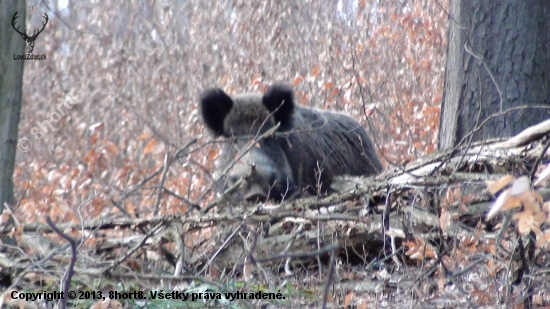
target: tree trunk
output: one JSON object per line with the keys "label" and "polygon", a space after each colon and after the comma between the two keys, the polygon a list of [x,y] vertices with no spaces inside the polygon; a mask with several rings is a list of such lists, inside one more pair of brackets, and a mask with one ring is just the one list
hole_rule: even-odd
{"label": "tree trunk", "polygon": [[[513,0],[494,1],[490,0],[451,0],[450,6],[449,33],[444,100],[442,106],[439,137],[439,149],[443,150],[455,146],[468,136],[477,141],[489,138],[511,136],[517,134],[527,127],[550,117],[550,85],[549,81],[550,69],[550,0],[519,1]],[[473,135],[467,136],[472,130],[477,130]]]}
{"label": "tree trunk", "polygon": [[14,54],[20,55],[25,54],[25,47],[26,43],[16,31],[12,27],[11,21],[14,13],[19,10],[17,24],[21,29],[25,29],[26,13],[26,5],[24,0],[17,1],[3,1],[0,13],[0,130],[0,212],[4,209],[5,203],[14,206],[13,177],[15,161],[15,156],[17,148],[17,138],[22,96],[22,82],[24,61],[18,60],[14,60]]}

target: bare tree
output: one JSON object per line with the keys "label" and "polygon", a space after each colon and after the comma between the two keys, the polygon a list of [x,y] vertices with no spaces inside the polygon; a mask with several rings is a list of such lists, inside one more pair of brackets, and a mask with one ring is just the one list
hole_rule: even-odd
{"label": "bare tree", "polygon": [[[526,2],[509,0],[503,1],[487,1],[455,0],[450,3],[450,23],[444,99],[441,112],[439,139],[439,150],[455,146],[467,137],[474,140],[515,135],[527,127],[550,117],[550,82],[549,78],[550,66],[549,42],[550,34],[550,1],[540,0]],[[474,134],[468,134],[473,130]]]}
{"label": "bare tree", "polygon": [[18,21],[21,25],[25,25],[26,8],[24,0],[17,1],[6,1],[1,4],[0,17],[0,57],[0,103],[0,210],[3,210],[5,203],[12,205],[14,204],[13,184],[13,178],[19,121],[22,97],[22,87],[23,69],[24,61],[18,61],[14,59],[14,54],[20,55],[25,53],[25,42],[17,32],[13,30],[11,22],[13,14],[18,10],[21,17]]}

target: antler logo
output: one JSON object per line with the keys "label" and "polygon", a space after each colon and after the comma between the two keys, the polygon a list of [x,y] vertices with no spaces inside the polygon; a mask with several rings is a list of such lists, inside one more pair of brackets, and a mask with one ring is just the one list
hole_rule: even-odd
{"label": "antler logo", "polygon": [[23,40],[27,41],[27,53],[29,54],[33,52],[34,46],[35,41],[38,36],[44,29],[48,22],[49,18],[47,14],[45,12],[45,17],[44,15],[45,21],[43,24],[42,29],[37,31],[36,28],[33,32],[32,36],[28,36],[26,33],[27,29],[24,30],[24,32],[20,32],[18,26],[16,29],[16,20],[19,16],[18,15],[18,11],[16,11],[12,19],[12,26],[16,32],[20,34]]}

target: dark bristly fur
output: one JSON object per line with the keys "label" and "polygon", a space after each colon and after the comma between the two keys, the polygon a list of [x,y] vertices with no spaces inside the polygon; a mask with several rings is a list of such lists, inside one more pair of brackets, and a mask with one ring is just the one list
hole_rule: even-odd
{"label": "dark bristly fur", "polygon": [[294,110],[294,106],[293,93],[291,88],[285,85],[272,85],[264,95],[262,99],[263,104],[273,115],[274,120],[276,123],[280,123],[279,131],[289,131],[292,127],[292,123],[293,117],[291,116]]}
{"label": "dark bristly fur", "polygon": [[227,178],[231,184],[242,177],[246,178],[246,184],[240,192],[247,200],[264,199],[273,199],[277,201],[291,197],[293,192],[301,193],[304,189],[315,194],[319,191],[327,192],[334,177],[341,175],[374,175],[381,171],[382,167],[373,145],[364,128],[351,118],[343,114],[295,105],[291,88],[285,85],[272,85],[265,94],[248,94],[231,97],[219,89],[208,90],[202,97],[200,106],[203,119],[208,129],[216,136],[221,135],[232,142],[225,145],[218,166],[218,170],[223,170],[232,163],[238,150],[244,149],[250,140],[257,137],[279,123],[279,127],[276,134],[263,138],[242,157],[233,167]]}
{"label": "dark bristly fur", "polygon": [[203,119],[208,127],[211,129],[215,136],[223,135],[223,123],[225,116],[229,113],[233,106],[233,101],[223,90],[215,88],[217,89],[211,89],[203,94],[201,101],[201,110]]}

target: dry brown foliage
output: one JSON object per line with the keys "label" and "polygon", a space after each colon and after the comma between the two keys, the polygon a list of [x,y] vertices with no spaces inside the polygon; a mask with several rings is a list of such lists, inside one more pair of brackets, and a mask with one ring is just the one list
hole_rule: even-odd
{"label": "dry brown foliage", "polygon": [[[161,288],[190,289],[198,282],[221,291],[286,289],[287,302],[271,302],[276,307],[326,304],[367,308],[410,302],[410,307],[441,306],[451,307],[504,306],[520,308],[528,297],[533,306],[549,306],[548,267],[550,194],[544,190],[550,171],[540,159],[547,159],[544,138],[492,147],[475,145],[450,157],[434,154],[442,96],[447,24],[446,1],[310,1],[104,1],[71,2],[67,9],[47,8],[44,2],[29,3],[28,24],[40,23],[40,9],[49,13],[50,21],[37,41],[34,54],[46,54],[49,60],[25,62],[24,99],[18,138],[31,141],[30,151],[18,151],[15,184],[19,205],[1,215],[2,223],[13,214],[18,228],[5,232],[15,236],[22,248],[13,255],[18,282],[40,287],[59,283],[69,258],[55,254],[46,261],[48,271],[25,272],[29,256],[35,264],[65,242],[44,225],[46,216],[52,217],[64,233],[79,241],[76,276],[85,288],[121,289],[118,282],[130,282],[142,290]],[[373,137],[387,172],[375,180],[357,180],[354,188],[329,197],[297,201],[280,207],[270,204],[244,209],[238,205],[227,206],[210,174],[219,149],[217,142],[205,133],[197,112],[198,95],[206,88],[221,87],[229,93],[261,91],[276,80],[292,84],[299,104],[344,112],[361,122]],[[238,302],[241,307],[259,306],[260,302]],[[117,307],[120,303],[106,301],[94,305]],[[491,205],[487,218],[482,214]]]}
{"label": "dry brown foliage", "polygon": [[[199,139],[167,173],[164,187],[200,205],[210,196],[211,183],[209,174],[218,149],[205,134],[197,116],[198,94],[207,87],[218,86],[231,93],[262,90],[274,81],[293,83],[300,104],[345,112],[360,120],[375,137],[381,156],[391,163],[399,163],[434,150],[442,94],[446,25],[445,12],[430,0],[413,4],[337,1],[272,2],[190,1],[179,4],[144,2],[89,1],[73,3],[67,8],[56,12],[36,46],[35,53],[48,55],[48,61],[26,62],[24,81],[24,100],[19,137],[33,143],[29,152],[18,152],[15,176],[17,195],[22,201],[18,212],[28,221],[37,221],[45,213],[62,222],[77,220],[76,207],[91,198],[81,210],[84,219],[112,215],[112,204],[163,163],[167,153],[172,153],[195,138]],[[120,206],[131,214],[149,215],[156,200],[155,187],[149,187],[123,200]],[[186,211],[188,206],[175,196],[163,196],[160,213],[175,214]],[[65,113],[50,127],[45,121],[57,118],[56,113]],[[31,21],[41,16],[29,11]],[[42,4],[40,10],[49,10]]]}

